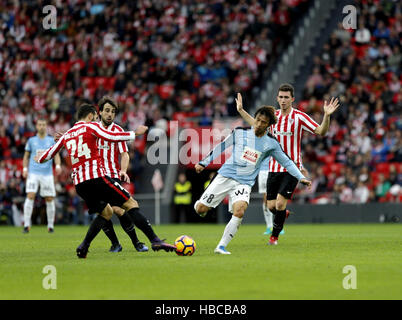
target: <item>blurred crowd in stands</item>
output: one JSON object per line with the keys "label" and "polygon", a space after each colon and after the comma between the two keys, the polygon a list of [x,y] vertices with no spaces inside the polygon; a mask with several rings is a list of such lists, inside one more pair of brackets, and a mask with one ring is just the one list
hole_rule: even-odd
{"label": "blurred crowd in stands", "polygon": [[[119,102],[121,109],[116,121],[126,129],[134,129],[141,124],[166,128],[166,123],[178,112],[195,111],[201,118],[200,125],[210,125],[216,118],[236,115],[234,96],[237,91],[249,96],[259,85],[278,55],[289,40],[293,27],[311,5],[312,0],[189,0],[87,1],[73,0],[53,2],[37,0],[27,1],[0,1],[0,205],[11,210],[12,203],[24,195],[25,185],[20,173],[26,140],[35,133],[34,120],[40,115],[49,119],[49,134],[66,130],[72,125],[77,106],[84,101],[96,102],[105,94],[114,96]],[[59,205],[69,211],[75,211],[77,197],[67,174],[57,179]],[[41,9],[48,4],[55,4],[57,11],[56,29],[45,30],[42,23],[45,16]],[[144,141],[136,142],[131,155],[132,163],[129,173],[134,179],[140,170],[138,164],[145,147]]]}
{"label": "blurred crowd in stands", "polygon": [[[105,94],[112,95],[119,101],[120,111],[115,121],[131,131],[141,124],[165,128],[167,122],[183,111],[199,115],[199,125],[210,125],[214,119],[237,116],[234,98],[236,92],[241,92],[246,100],[251,98],[290,39],[293,30],[314,0],[186,0],[90,1],[70,0],[57,2],[57,29],[44,30],[42,23],[46,1],[14,1],[0,0],[0,211],[17,209],[25,195],[25,182],[21,177],[22,158],[27,139],[35,133],[35,118],[45,115],[49,121],[49,134],[67,130],[72,124],[77,106],[84,101],[96,102]],[[314,188],[308,192],[302,189],[296,195],[295,201],[339,202],[401,201],[401,167],[401,43],[402,21],[400,4],[396,1],[365,0],[358,2],[358,30],[346,30],[340,25],[316,57],[300,103],[296,106],[310,114],[320,123],[322,118],[322,101],[330,96],[340,96],[343,108],[333,117],[329,137],[322,139],[309,135],[304,137],[304,162],[314,181]],[[63,162],[65,176],[57,177],[58,212],[68,212],[67,216],[57,216],[58,221],[68,223],[74,221],[80,202],[71,184],[67,164]],[[135,179],[141,171],[140,161],[145,149],[145,139],[136,141],[130,148],[131,155],[130,176]]]}
{"label": "blurred crowd in stands", "polygon": [[342,108],[332,117],[330,131],[324,140],[311,135],[304,136],[304,153],[303,160],[313,179],[313,187],[311,191],[301,190],[298,195],[300,201],[306,200],[315,203],[351,203],[382,202],[402,202],[402,76],[401,72],[402,60],[402,4],[397,1],[357,1],[357,30],[346,30],[341,23],[323,47],[320,54],[314,58],[314,63],[303,93],[303,101],[299,103],[298,108],[312,114],[319,123],[322,118],[322,102],[332,96],[341,96]]}

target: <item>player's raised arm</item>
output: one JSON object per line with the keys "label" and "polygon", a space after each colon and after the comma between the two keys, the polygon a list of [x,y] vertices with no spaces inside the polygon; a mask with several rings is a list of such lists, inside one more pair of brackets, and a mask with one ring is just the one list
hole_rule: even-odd
{"label": "player's raised arm", "polygon": [[64,134],[55,144],[43,152],[40,153],[35,155],[34,160],[39,163],[43,163],[50,160],[55,157],[58,152],[60,151],[63,146],[64,138]]}
{"label": "player's raised arm", "polygon": [[337,97],[336,99],[332,97],[328,105],[326,100],[324,103],[324,117],[322,123],[315,129],[314,133],[321,136],[325,136],[329,129],[330,121],[330,116],[338,109],[339,105],[339,100]]}
{"label": "player's raised arm", "polygon": [[141,135],[145,133],[148,129],[148,127],[146,126],[141,126],[134,132],[135,131],[119,132],[114,132],[107,130],[103,129],[99,124],[94,122],[90,122],[87,126],[89,127],[98,138],[101,138],[107,141],[116,142],[125,141],[129,141],[134,140],[136,135]]}
{"label": "player's raised arm", "polygon": [[140,135],[145,134],[148,129],[148,127],[143,125],[141,125],[134,131],[136,132],[134,132],[136,136]]}
{"label": "player's raised arm", "polygon": [[63,136],[65,132],[63,132],[59,131],[61,132],[56,132],[53,137],[56,143],[62,136]]}
{"label": "player's raised arm", "polygon": [[240,93],[238,93],[237,96],[236,100],[235,98],[237,110],[245,122],[246,121],[250,126],[254,126],[255,120],[248,112],[244,110],[242,101],[242,97]]}
{"label": "player's raised arm", "polygon": [[205,168],[206,167],[217,157],[223,152],[230,146],[233,145],[235,130],[233,130],[231,134],[226,137],[222,142],[215,146],[211,152],[202,160],[197,164],[195,168],[197,172],[198,173],[202,171],[203,170],[201,167]]}

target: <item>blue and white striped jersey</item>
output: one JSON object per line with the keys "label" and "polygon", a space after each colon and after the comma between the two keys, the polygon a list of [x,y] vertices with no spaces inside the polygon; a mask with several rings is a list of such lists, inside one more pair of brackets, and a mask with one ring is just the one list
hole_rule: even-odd
{"label": "blue and white striped jersey", "polygon": [[233,146],[232,154],[217,172],[222,176],[233,179],[242,184],[253,186],[263,161],[271,156],[279,162],[288,172],[299,180],[305,178],[291,159],[285,153],[276,139],[268,133],[261,137],[257,137],[254,132],[254,128],[237,128],[219,144],[199,163],[206,167],[228,147]]}
{"label": "blue and white striped jersey", "polygon": [[42,164],[37,163],[34,158],[37,152],[44,151],[50,147],[55,143],[54,138],[48,135],[43,138],[41,138],[37,135],[29,138],[25,147],[25,151],[31,152],[30,153],[28,172],[31,173],[41,175],[52,175],[53,173],[52,165],[53,161],[50,161],[46,163]]}

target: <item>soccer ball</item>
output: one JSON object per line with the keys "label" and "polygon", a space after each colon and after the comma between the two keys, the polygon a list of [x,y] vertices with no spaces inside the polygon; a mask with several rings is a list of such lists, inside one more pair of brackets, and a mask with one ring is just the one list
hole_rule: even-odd
{"label": "soccer ball", "polygon": [[176,250],[176,254],[182,256],[190,256],[194,254],[196,248],[196,244],[194,240],[190,237],[186,235],[183,235],[178,237],[175,241]]}

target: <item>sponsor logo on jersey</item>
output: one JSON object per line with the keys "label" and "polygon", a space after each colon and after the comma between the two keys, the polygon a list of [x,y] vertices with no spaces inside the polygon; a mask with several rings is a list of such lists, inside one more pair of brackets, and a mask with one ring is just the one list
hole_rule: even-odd
{"label": "sponsor logo on jersey", "polygon": [[108,150],[110,149],[110,146],[105,144],[106,145],[99,145],[98,147],[99,149]]}
{"label": "sponsor logo on jersey", "polygon": [[261,152],[258,151],[245,146],[242,154],[241,159],[246,161],[251,164],[255,165],[261,155]]}
{"label": "sponsor logo on jersey", "polygon": [[289,136],[293,136],[293,132],[280,131],[274,130],[274,135],[280,135]]}

